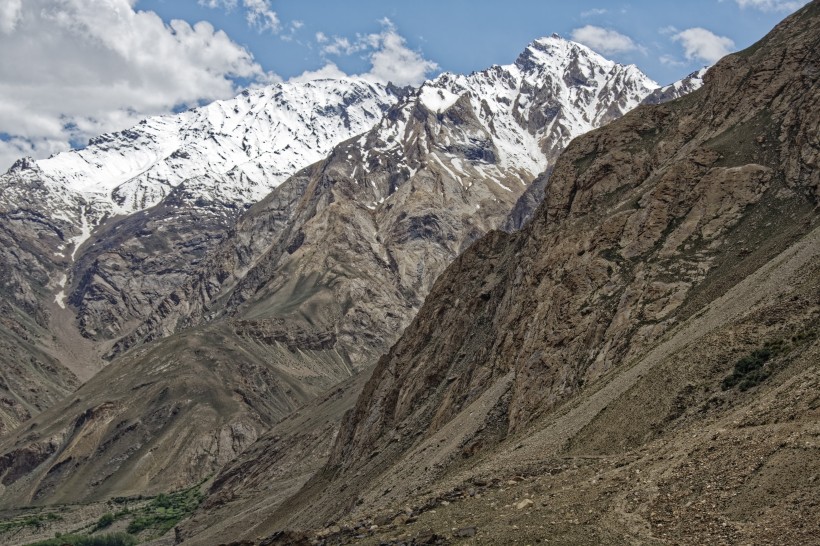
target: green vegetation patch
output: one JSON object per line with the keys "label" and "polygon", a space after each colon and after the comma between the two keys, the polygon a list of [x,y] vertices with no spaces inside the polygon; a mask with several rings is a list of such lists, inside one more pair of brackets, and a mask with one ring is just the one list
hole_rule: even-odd
{"label": "green vegetation patch", "polygon": [[723,390],[728,390],[736,386],[743,392],[759,384],[771,375],[771,367],[765,365],[775,356],[784,351],[785,345],[784,341],[766,342],[763,347],[742,358],[735,364],[733,372],[723,380],[721,386]]}
{"label": "green vegetation patch", "polygon": [[63,520],[62,516],[54,513],[46,513],[21,517],[5,521],[0,521],[0,533],[11,531],[28,527],[40,528],[44,523],[52,521]]}
{"label": "green vegetation patch", "polygon": [[63,546],[67,545],[74,546],[134,546],[138,542],[136,538],[126,533],[114,533],[110,534],[93,536],[73,535],[64,535],[56,538],[35,542],[27,546]]}
{"label": "green vegetation patch", "polygon": [[127,528],[128,533],[137,534],[145,530],[155,531],[160,535],[172,528],[180,521],[192,513],[199,505],[203,499],[203,495],[200,490],[201,483],[189,489],[169,494],[160,494],[144,507],[133,512],[135,516]]}
{"label": "green vegetation patch", "polygon": [[108,512],[102,515],[94,527],[94,531],[101,530],[111,526],[115,522],[117,518],[113,513]]}

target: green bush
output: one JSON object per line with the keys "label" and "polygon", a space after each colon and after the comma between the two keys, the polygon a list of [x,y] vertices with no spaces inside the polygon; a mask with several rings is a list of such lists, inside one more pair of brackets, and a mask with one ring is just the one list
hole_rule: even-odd
{"label": "green bush", "polygon": [[77,546],[133,546],[137,544],[137,539],[134,537],[125,533],[115,533],[97,536],[65,535],[60,537],[32,543],[26,546],[62,546],[66,545]]}
{"label": "green bush", "polygon": [[160,494],[147,505],[135,513],[136,517],[130,522],[127,528],[128,533],[137,534],[147,529],[152,529],[161,534],[170,529],[196,509],[202,500],[202,495],[198,485],[189,489],[169,494]]}
{"label": "green bush", "polygon": [[63,518],[57,514],[51,513],[44,514],[30,515],[6,521],[0,521],[0,532],[4,532],[19,529],[26,527],[31,527],[38,528],[42,527],[45,522],[61,520]]}
{"label": "green bush", "polygon": [[736,386],[743,392],[759,384],[770,376],[771,372],[770,368],[765,366],[771,358],[784,350],[784,343],[781,341],[765,343],[762,349],[758,349],[754,351],[749,355],[742,358],[735,364],[733,372],[723,380],[721,386],[723,390],[728,390]]}
{"label": "green bush", "polygon": [[112,525],[116,519],[115,515],[109,512],[102,515],[99,519],[95,526],[95,530],[99,530],[104,529]]}

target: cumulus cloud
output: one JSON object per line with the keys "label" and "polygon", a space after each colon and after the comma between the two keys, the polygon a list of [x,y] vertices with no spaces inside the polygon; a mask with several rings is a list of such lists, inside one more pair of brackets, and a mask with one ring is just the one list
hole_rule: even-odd
{"label": "cumulus cloud", "polygon": [[235,79],[258,83],[275,81],[277,76],[265,72],[246,49],[206,22],[191,24],[177,19],[166,24],[154,12],[133,10],[136,0],[28,0],[9,19],[8,0],[3,0],[0,66],[0,134],[6,135],[0,143],[0,169],[5,170],[15,158],[26,154],[43,157],[104,132],[124,129],[148,115],[167,113],[182,105],[193,105],[235,95],[238,91]]}
{"label": "cumulus cloud", "polygon": [[[419,52],[409,48],[404,37],[399,34],[395,26],[390,20],[385,18],[381,22],[383,27],[381,33],[357,34],[355,38],[335,36],[330,37],[320,31],[316,35],[316,41],[321,47],[322,54],[326,56],[341,56],[365,52],[371,66],[369,71],[357,76],[380,83],[392,82],[397,85],[417,85],[424,81],[430,73],[438,69],[438,63],[424,58]],[[307,72],[297,77],[303,80],[314,74],[330,74],[334,71],[343,74],[335,63],[329,63],[317,72]]]}
{"label": "cumulus cloud", "polygon": [[694,27],[682,31],[672,36],[673,40],[679,42],[683,46],[685,57],[689,60],[700,60],[712,64],[731,52],[735,44],[730,38],[717,35],[708,30],[698,27]]}
{"label": "cumulus cloud", "polygon": [[275,32],[280,29],[280,23],[277,14],[271,8],[269,0],[243,0],[243,4],[246,10],[246,17],[248,24],[262,31],[269,30]]}
{"label": "cumulus cloud", "polygon": [[574,41],[579,42],[603,54],[610,54],[621,53],[643,49],[638,45],[629,37],[614,30],[591,25],[587,25],[573,30],[571,36]]}
{"label": "cumulus cloud", "polygon": [[334,36],[331,40],[325,37],[321,50],[323,54],[338,55],[349,55],[367,48],[368,46],[362,41],[351,41],[349,38],[345,37]]}
{"label": "cumulus cloud", "polygon": [[386,82],[390,81],[398,85],[418,85],[426,79],[427,74],[439,68],[437,63],[423,58],[421,54],[407,47],[405,39],[399,35],[391,24],[382,32],[372,44],[374,51],[369,55],[372,66],[370,71],[366,76],[370,77],[377,81]]}
{"label": "cumulus cloud", "polygon": [[811,0],[735,0],[738,5],[742,8],[753,8],[763,11],[772,12],[776,11],[791,12],[795,11],[808,3]]}

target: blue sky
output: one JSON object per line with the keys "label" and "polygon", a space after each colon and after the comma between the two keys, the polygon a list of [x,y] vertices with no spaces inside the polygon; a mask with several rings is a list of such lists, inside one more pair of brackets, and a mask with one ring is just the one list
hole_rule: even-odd
{"label": "blue sky", "polygon": [[[208,20],[248,48],[263,67],[286,78],[321,67],[328,58],[348,72],[362,72],[368,62],[359,55],[341,56],[323,55],[315,38],[317,33],[352,38],[357,34],[380,32],[382,18],[390,18],[411,49],[418,50],[445,70],[459,72],[479,70],[493,64],[509,63],[532,39],[554,33],[571,38],[575,29],[590,25],[615,31],[632,39],[637,49],[608,52],[604,55],[623,63],[634,63],[659,83],[668,83],[708,62],[698,58],[687,59],[682,43],[674,38],[673,29],[703,28],[735,42],[731,50],[742,49],[759,39],[801,2],[710,0],[667,1],[661,0],[616,2],[602,1],[506,0],[502,2],[485,0],[416,0],[412,1],[380,0],[312,0],[271,2],[282,27],[278,32],[260,31],[248,25],[241,2],[234,8],[208,8],[207,3],[194,0],[139,0],[136,8],[155,11],[165,19]],[[294,21],[303,26],[297,29],[291,28]]]}
{"label": "blue sky", "polygon": [[747,47],[808,0],[635,0],[629,1],[481,0],[0,0],[0,157],[0,171],[25,154],[39,159],[79,144],[96,135],[127,128],[146,116],[161,114],[235,95],[244,86],[256,86],[301,77],[354,75],[402,84],[416,84],[443,71],[466,73],[493,65],[511,63],[531,40],[554,33],[579,41],[620,63],[633,63],[662,85],[671,82],[729,53]]}

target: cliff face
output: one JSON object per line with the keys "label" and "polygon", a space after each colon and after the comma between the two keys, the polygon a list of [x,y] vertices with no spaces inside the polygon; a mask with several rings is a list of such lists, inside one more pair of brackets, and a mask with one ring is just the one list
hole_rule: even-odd
{"label": "cliff face", "polygon": [[[356,498],[374,499],[376,490],[399,466],[410,474],[409,456],[438,435],[454,443],[452,425],[491,399],[495,424],[503,430],[493,439],[481,427],[461,438],[462,445],[491,445],[500,437],[522,433],[540,419],[559,414],[592,385],[601,385],[648,356],[659,344],[700,319],[720,298],[785,252],[797,252],[813,283],[817,274],[813,229],[818,225],[817,203],[820,198],[819,145],[820,7],[816,1],[779,25],[757,45],[722,60],[706,74],[704,88],[670,104],[639,108],[618,121],[575,140],[559,159],[534,219],[517,234],[491,233],[466,251],[439,278],[415,320],[378,365],[352,412],[346,416],[326,469],[288,509],[282,508],[272,522],[314,525],[353,506]],[[455,462],[445,457],[421,472],[429,480]],[[774,294],[761,289],[759,294],[745,293],[749,307]],[[808,314],[797,321],[809,328],[818,302],[807,301]],[[398,484],[388,496],[398,502],[413,487]],[[702,324],[701,335],[716,325]],[[299,501],[312,508],[300,513]],[[329,508],[317,509],[327,499]]]}
{"label": "cliff face", "polygon": [[42,211],[43,200],[47,202],[47,193],[34,177],[25,176],[31,165],[20,160],[11,170],[15,176],[26,179],[26,188],[7,186],[0,193],[0,308],[0,437],[69,393],[79,385],[78,377],[87,378],[94,366],[86,366],[77,346],[67,347],[62,329],[49,331],[51,313],[64,315],[68,314],[56,304],[54,293],[65,287],[67,278],[60,274],[68,259],[64,252],[66,237],[71,234],[71,223],[63,218],[52,218]]}
{"label": "cliff face", "polygon": [[[809,230],[818,219],[814,207],[820,195],[817,137],[818,117],[817,69],[818,21],[814,4],[749,50],[728,57],[708,72],[704,89],[671,104],[637,110],[620,121],[576,140],[564,153],[554,171],[538,216],[519,236],[507,239],[497,234],[470,251],[439,281],[423,312],[377,369],[344,432],[334,462],[344,464],[372,449],[372,439],[381,436],[383,427],[403,422],[424,423],[434,431],[483,391],[490,379],[514,370],[516,378],[509,410],[510,427],[513,431],[617,365],[629,362],[677,322],[692,314]],[[508,255],[493,268],[477,256],[485,248]],[[426,419],[416,419],[420,404],[432,412]]]}

